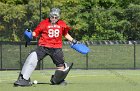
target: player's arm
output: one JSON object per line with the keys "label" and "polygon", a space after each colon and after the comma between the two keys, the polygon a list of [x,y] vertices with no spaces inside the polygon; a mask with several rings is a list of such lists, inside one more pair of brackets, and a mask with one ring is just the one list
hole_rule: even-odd
{"label": "player's arm", "polygon": [[26,40],[25,46],[26,48],[29,42],[30,44],[30,41],[34,38],[32,37],[36,37],[37,38],[40,33],[42,29],[42,21],[35,29],[33,32],[30,30],[26,29],[24,33],[24,36]]}
{"label": "player's arm", "polygon": [[66,35],[65,33],[65,38],[75,44],[78,42],[76,39],[72,38],[70,34],[68,32]]}
{"label": "player's arm", "polygon": [[46,21],[48,20],[45,20],[41,21],[33,31],[32,33],[33,37],[37,38],[41,33],[44,28],[45,28],[46,24]]}
{"label": "player's arm", "polygon": [[33,37],[36,36],[36,32],[32,32]]}
{"label": "player's arm", "polygon": [[86,45],[79,43],[78,42],[78,41],[73,38],[67,33],[65,36],[65,38],[72,42],[71,47],[72,48],[79,52],[83,54],[87,54],[90,50]]}
{"label": "player's arm", "polygon": [[74,44],[75,44],[79,42],[75,39],[73,38],[72,37],[68,32],[70,29],[71,31],[71,27],[70,27],[66,25],[65,25],[63,34],[65,38]]}
{"label": "player's arm", "polygon": [[66,39],[72,42],[73,38],[72,39],[71,34],[70,36],[68,32],[65,36]]}

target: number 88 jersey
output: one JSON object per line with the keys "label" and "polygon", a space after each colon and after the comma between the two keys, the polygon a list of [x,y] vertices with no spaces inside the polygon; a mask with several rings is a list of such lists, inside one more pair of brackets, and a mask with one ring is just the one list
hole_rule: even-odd
{"label": "number 88 jersey", "polygon": [[41,35],[38,43],[40,43],[37,45],[51,48],[62,48],[62,36],[66,35],[71,28],[67,25],[66,24],[64,21],[60,20],[54,25],[51,25],[49,18],[45,19],[47,20],[44,20],[41,22],[40,23],[35,29],[34,31],[36,34],[37,35],[33,37],[39,37],[37,36]]}

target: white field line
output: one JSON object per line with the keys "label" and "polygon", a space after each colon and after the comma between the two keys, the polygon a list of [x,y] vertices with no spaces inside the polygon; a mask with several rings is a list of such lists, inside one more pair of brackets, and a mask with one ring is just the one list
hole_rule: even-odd
{"label": "white field line", "polygon": [[0,79],[0,83],[8,81],[16,81],[16,78],[11,78],[7,79]]}
{"label": "white field line", "polygon": [[[93,77],[98,76],[96,77],[109,76],[114,76],[114,74],[112,73],[102,74],[98,74],[98,72],[94,72],[96,73],[92,73],[93,75],[86,74],[82,74],[78,73],[80,74],[70,75],[71,73],[67,76],[69,77],[73,77],[71,78],[76,77]],[[17,79],[17,74],[13,73],[12,75],[12,73],[8,74],[4,74],[0,73],[0,83],[4,81],[8,81],[11,80],[9,81],[13,80],[12,81]],[[140,74],[136,73],[138,74],[133,73],[129,73],[116,71],[117,72],[119,72],[117,73],[125,76],[140,76]],[[46,72],[44,72],[45,75],[46,73]],[[48,73],[50,72],[47,72],[47,74]],[[41,73],[43,74],[43,72]],[[72,74],[74,74],[73,72]],[[113,71],[113,70],[112,69],[112,71]]]}
{"label": "white field line", "polygon": [[[102,74],[92,75],[82,74],[84,75],[79,75],[71,76],[73,75],[67,77],[95,77],[95,76],[99,77],[102,76],[100,77],[105,76],[114,76],[114,74]],[[131,76],[140,76],[140,74],[123,74],[119,73],[122,75]]]}
{"label": "white field line", "polygon": [[0,77],[8,77],[13,76],[11,77],[15,76],[19,76],[16,74],[7,74],[9,75],[2,74],[4,75],[0,75]]}
{"label": "white field line", "polygon": [[0,83],[4,81],[12,81],[17,79],[17,74],[13,73],[8,74],[10,73],[4,74],[1,73],[0,78]]}
{"label": "white field line", "polygon": [[78,75],[74,76],[67,76],[69,77],[73,77],[71,78],[78,77],[87,77],[100,76],[106,76],[104,75]]}
{"label": "white field line", "polygon": [[[105,74],[100,74],[94,73],[96,74],[92,73],[93,75],[86,74],[82,74],[78,73],[80,74],[75,74],[75,76],[115,76],[111,73]],[[0,76],[0,80],[4,78],[5,79],[6,78],[17,77],[19,75],[15,74],[10,74],[6,75],[2,74],[4,75],[1,74]],[[123,72],[118,72],[118,74],[124,75],[128,76],[126,75],[131,76],[139,76],[140,74],[136,73],[138,74],[133,73],[135,74]],[[47,74],[52,75],[49,73],[42,73],[40,74],[45,74],[46,75]],[[71,74],[71,73],[70,72],[70,74]],[[73,73],[72,72],[72,74],[73,74]],[[35,74],[34,73],[34,75],[35,75]]]}

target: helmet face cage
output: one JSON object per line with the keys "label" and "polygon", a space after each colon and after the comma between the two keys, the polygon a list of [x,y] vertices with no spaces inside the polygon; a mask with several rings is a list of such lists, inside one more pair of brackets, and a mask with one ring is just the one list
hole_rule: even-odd
{"label": "helmet face cage", "polygon": [[52,23],[56,23],[60,18],[60,9],[58,8],[52,8],[49,15],[51,22]]}

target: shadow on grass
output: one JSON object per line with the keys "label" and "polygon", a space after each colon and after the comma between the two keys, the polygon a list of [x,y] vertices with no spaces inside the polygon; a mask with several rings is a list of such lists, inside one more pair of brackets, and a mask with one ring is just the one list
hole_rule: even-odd
{"label": "shadow on grass", "polygon": [[72,84],[77,84],[75,83],[65,83],[57,85],[52,85],[51,83],[45,82],[40,82],[36,84],[32,84],[31,86],[14,86],[14,83],[5,83],[8,84],[13,85],[13,87],[36,87],[38,85],[39,86],[40,85],[44,85],[57,86],[66,86]]}

